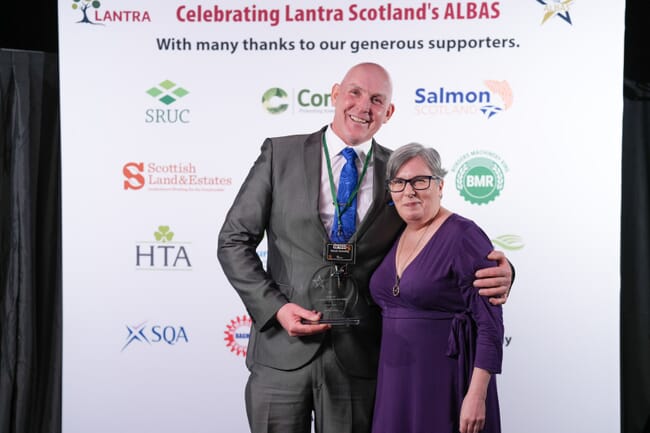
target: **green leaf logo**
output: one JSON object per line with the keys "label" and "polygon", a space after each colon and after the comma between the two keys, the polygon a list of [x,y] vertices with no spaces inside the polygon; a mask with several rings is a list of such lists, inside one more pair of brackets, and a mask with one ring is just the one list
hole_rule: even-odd
{"label": "green leaf logo", "polygon": [[173,103],[179,99],[189,94],[189,91],[181,87],[177,86],[177,84],[169,80],[166,80],[153,87],[152,87],[145,92],[153,97],[157,99],[165,105],[169,105]]}
{"label": "green leaf logo", "polygon": [[157,241],[165,243],[166,242],[171,242],[173,238],[174,234],[174,233],[170,231],[170,227],[168,226],[158,226],[158,231],[154,232],[154,236],[156,240]]}
{"label": "green leaf logo", "polygon": [[505,234],[507,235],[502,235],[492,240],[493,244],[499,247],[504,249],[513,251],[515,250],[519,250],[524,248],[524,243],[522,237],[517,235],[511,234]]}

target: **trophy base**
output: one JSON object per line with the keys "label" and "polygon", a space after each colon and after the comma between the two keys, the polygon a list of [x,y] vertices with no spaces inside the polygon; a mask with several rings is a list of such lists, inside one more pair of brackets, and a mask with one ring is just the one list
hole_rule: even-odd
{"label": "trophy base", "polygon": [[316,325],[323,324],[329,324],[333,326],[352,326],[360,324],[360,319],[356,318],[328,318],[315,321],[310,321],[305,319],[301,319],[302,324]]}

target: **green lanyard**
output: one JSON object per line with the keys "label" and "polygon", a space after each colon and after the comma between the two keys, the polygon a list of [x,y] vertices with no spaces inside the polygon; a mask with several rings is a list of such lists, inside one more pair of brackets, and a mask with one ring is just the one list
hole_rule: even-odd
{"label": "green lanyard", "polygon": [[326,142],[325,133],[322,137],[323,146],[326,158],[328,174],[331,192],[336,213],[338,220],[338,227],[342,227],[341,216],[344,212],[348,210],[359,189],[366,172],[372,153],[372,145],[365,159],[362,171],[355,188],[351,194],[343,209],[341,209],[336,198],[337,197],[331,164],[328,148]]}

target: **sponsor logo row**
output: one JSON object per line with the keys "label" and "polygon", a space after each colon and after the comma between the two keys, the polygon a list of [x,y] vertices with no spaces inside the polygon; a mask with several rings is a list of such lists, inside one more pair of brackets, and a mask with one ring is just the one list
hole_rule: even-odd
{"label": "sponsor logo row", "polygon": [[[512,88],[507,80],[488,79],[475,83],[469,83],[465,86],[449,86],[441,84],[415,87],[408,99],[412,104],[413,113],[417,116],[460,116],[481,118],[488,120],[507,111],[512,107],[514,99]],[[143,92],[155,100],[155,105],[148,105],[143,100],[143,124],[162,124],[186,125],[192,123],[192,102],[188,96],[192,93],[186,88],[171,80],[164,80]],[[333,113],[333,109],[330,91],[324,91],[307,88],[271,87],[261,94],[261,108],[271,115],[289,115]]]}
{"label": "sponsor logo row", "polygon": [[[151,323],[146,321],[136,324],[129,324],[125,325],[126,329],[125,337],[120,352],[137,350],[143,348],[160,345],[169,346],[187,345],[191,343],[192,339],[191,331],[185,326],[181,324],[157,323]],[[252,324],[250,317],[243,315],[238,316],[231,320],[225,325],[223,333],[224,348],[236,356],[241,357],[246,357],[248,343]]]}

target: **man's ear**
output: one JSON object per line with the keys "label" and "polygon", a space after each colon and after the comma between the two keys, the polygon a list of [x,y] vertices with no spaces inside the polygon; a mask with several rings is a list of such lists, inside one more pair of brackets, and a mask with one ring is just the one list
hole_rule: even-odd
{"label": "man's ear", "polygon": [[386,116],[383,123],[386,123],[391,118],[394,113],[395,109],[395,107],[393,103],[391,103],[388,108],[386,114]]}
{"label": "man's ear", "polygon": [[332,104],[335,104],[335,102],[338,96],[340,89],[340,84],[336,83],[332,86],[331,93],[330,97],[331,95]]}

